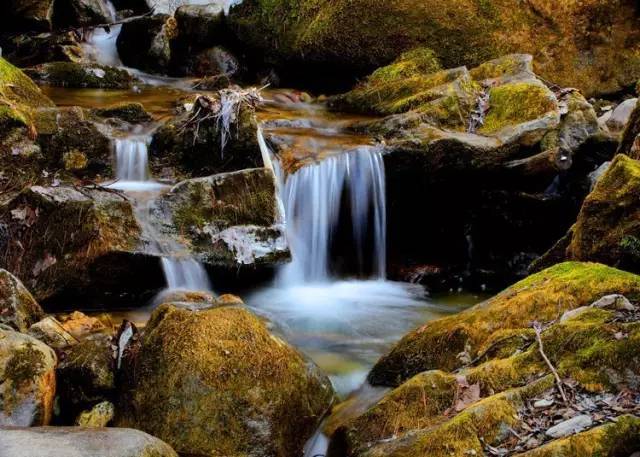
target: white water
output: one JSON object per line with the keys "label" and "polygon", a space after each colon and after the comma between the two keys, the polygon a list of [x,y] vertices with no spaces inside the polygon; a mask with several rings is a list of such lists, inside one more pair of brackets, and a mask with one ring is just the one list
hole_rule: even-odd
{"label": "white water", "polygon": [[[355,243],[351,254],[356,256],[361,271],[371,270],[375,278],[384,279],[386,271],[386,208],[384,166],[381,150],[375,147],[364,146],[350,152],[327,158],[316,164],[308,165],[286,177],[275,161],[276,173],[280,181],[280,191],[287,223],[287,238],[289,242],[293,260],[284,270],[281,278],[284,284],[293,284],[326,282],[331,279],[330,262],[330,243],[339,223],[339,218],[344,191],[348,192],[351,209],[351,223]],[[373,221],[373,265],[364,265],[366,241],[369,228],[369,221]]]}
{"label": "white water", "polygon": [[147,193],[147,195],[139,195],[135,205],[137,219],[153,245],[147,247],[155,254],[162,256],[161,263],[168,289],[173,290],[188,290],[211,291],[211,285],[205,269],[202,264],[184,254],[184,248],[174,241],[164,240],[151,222],[151,214],[153,201],[165,186],[153,180],[149,172],[148,157],[148,150],[149,136],[139,137],[133,137],[115,139],[116,171],[117,180],[109,186],[134,193]]}

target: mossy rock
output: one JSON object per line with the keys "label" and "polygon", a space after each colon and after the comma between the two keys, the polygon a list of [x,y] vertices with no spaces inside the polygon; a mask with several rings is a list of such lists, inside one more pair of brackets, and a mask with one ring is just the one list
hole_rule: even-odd
{"label": "mossy rock", "polygon": [[11,330],[7,327],[0,326],[0,377],[3,381],[0,385],[0,426],[20,426],[25,427],[41,425],[48,425],[52,417],[53,409],[53,402],[56,389],[55,369],[57,361],[56,356],[52,349],[34,338]]}
{"label": "mossy rock", "polygon": [[225,455],[268,456],[290,456],[300,454],[305,442],[312,434],[332,401],[333,391],[327,378],[284,341],[270,334],[262,322],[242,306],[222,306],[193,311],[166,303],[154,311],[135,350],[122,362],[126,380],[120,391],[120,406],[115,424],[142,429],[168,442],[180,453],[197,456]]}
{"label": "mossy rock", "polygon": [[376,363],[369,375],[369,380],[372,384],[394,386],[422,371],[433,369],[451,371],[463,365],[465,360],[475,358],[497,332],[529,328],[533,320],[546,321],[558,318],[564,311],[587,305],[607,294],[620,293],[635,298],[640,296],[640,277],[599,264],[572,262],[566,262],[537,273],[519,282],[492,298],[457,315],[428,323],[407,335],[395,345],[393,349]]}
{"label": "mossy rock", "polygon": [[49,62],[76,62],[81,60],[83,56],[83,49],[81,45],[81,38],[77,31],[66,31],[68,32],[47,33],[34,35],[32,34],[24,34],[6,37],[2,40],[3,54],[8,61],[21,68],[26,68]]}
{"label": "mossy rock", "polygon": [[90,112],[97,117],[107,119],[114,118],[133,124],[149,122],[153,120],[153,117],[146,111],[141,103],[128,103],[126,102],[112,105],[108,107],[95,109]]}
{"label": "mossy rock", "polygon": [[30,293],[23,285],[20,280],[7,271],[0,269],[0,323],[8,325],[21,332],[26,332],[31,325],[43,318],[44,314],[43,310]]}
{"label": "mossy rock", "polygon": [[125,70],[119,68],[96,64],[91,64],[72,62],[51,62],[32,67],[25,70],[26,74],[34,80],[42,84],[59,87],[80,88],[115,89],[128,89],[137,81],[130,73]]}
{"label": "mossy rock", "polygon": [[636,53],[638,20],[634,3],[617,1],[605,4],[598,0],[590,0],[578,3],[522,2],[515,0],[486,1],[466,0],[397,0],[389,3],[372,0],[338,0],[330,2],[318,0],[248,0],[232,9],[229,21],[239,40],[271,63],[280,66],[295,65],[298,73],[306,69],[310,79],[321,69],[342,83],[390,63],[404,52],[419,47],[430,47],[445,67],[473,66],[489,59],[513,52],[533,54],[537,61],[536,72],[562,87],[578,87],[588,96],[600,93],[612,93],[634,84],[640,74],[640,62]]}
{"label": "mossy rock", "polygon": [[0,22],[5,30],[11,31],[28,32],[34,31],[41,32],[47,32],[51,31],[53,24],[54,0],[8,0],[2,4],[0,11],[2,15]]}

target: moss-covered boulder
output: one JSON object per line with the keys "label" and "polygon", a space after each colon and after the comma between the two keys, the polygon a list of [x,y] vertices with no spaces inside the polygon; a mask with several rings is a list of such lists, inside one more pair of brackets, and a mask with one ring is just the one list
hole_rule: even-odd
{"label": "moss-covered boulder", "polygon": [[[231,171],[260,167],[264,165],[257,139],[257,123],[255,115],[255,108],[258,100],[251,91],[243,93],[233,89],[219,91],[214,97],[197,96],[193,102],[188,104],[189,109],[170,120],[156,131],[149,147],[150,165],[155,176],[162,176],[164,169],[173,169],[179,177],[199,177]],[[221,110],[224,104],[226,115]]]}
{"label": "moss-covered boulder", "polygon": [[49,62],[75,62],[81,60],[83,56],[83,52],[80,34],[76,31],[69,31],[65,32],[33,34],[23,34],[4,37],[0,38],[0,45],[2,45],[3,55],[7,60],[22,68],[29,67]]}
{"label": "moss-covered boulder", "polygon": [[123,103],[119,103],[103,108],[97,108],[92,110],[91,113],[99,118],[106,119],[118,119],[133,124],[144,123],[152,121],[153,117],[146,111],[141,103],[134,102],[130,103],[125,102]]}
{"label": "moss-covered boulder", "polygon": [[84,410],[104,401],[113,399],[115,384],[115,372],[116,368],[115,347],[110,336],[98,334],[87,338],[66,350],[56,371],[58,382],[58,394],[60,398],[61,414],[72,421]]}
{"label": "moss-covered boulder", "polygon": [[0,323],[8,325],[21,332],[26,332],[29,327],[41,319],[44,315],[43,310],[30,293],[23,285],[20,280],[7,271],[0,269]]}
{"label": "moss-covered boulder", "polygon": [[[101,279],[111,284],[107,289],[116,286],[118,281],[128,281],[116,273],[123,269],[122,262],[127,258],[135,262],[134,254],[140,240],[140,228],[134,216],[131,204],[124,196],[112,191],[78,187],[43,187],[35,186],[25,190],[0,208],[0,224],[4,225],[8,235],[3,240],[1,266],[24,280],[38,301],[49,298],[63,291],[79,296],[91,281]],[[99,259],[102,264],[100,268],[95,267]]]}
{"label": "moss-covered boulder", "polygon": [[27,75],[40,84],[49,85],[58,87],[81,88],[114,89],[128,89],[137,81],[130,73],[123,69],[92,63],[64,62],[51,62],[45,63],[26,69],[25,71]]}
{"label": "moss-covered boulder", "polygon": [[[365,412],[345,420],[344,412],[338,422],[330,419],[331,428],[326,431],[333,434],[330,455],[365,456],[401,456],[414,455],[447,456],[481,455],[492,447],[506,451],[520,446],[519,450],[546,449],[566,449],[566,456],[591,455],[579,453],[563,439],[546,444],[558,435],[551,433],[532,433],[532,423],[541,431],[553,428],[553,411],[544,410],[555,404],[561,396],[555,394],[554,379],[547,363],[544,359],[533,327],[505,328],[501,321],[510,320],[513,309],[523,309],[515,302],[501,308],[490,302],[477,307],[474,312],[488,311],[473,324],[494,331],[478,353],[473,350],[473,344],[469,344],[459,353],[455,344],[438,346],[440,350],[460,360],[452,373],[436,360],[434,369],[416,374],[388,393]],[[576,396],[575,402],[597,402],[601,398],[612,399],[636,385],[640,365],[633,355],[640,343],[640,324],[638,308],[628,302],[620,308],[611,297],[586,306],[571,310],[541,329],[540,338],[545,355],[555,367],[559,377],[572,386]],[[615,426],[627,423],[624,414],[634,410],[632,402],[599,416],[598,405],[589,410],[577,408],[564,416],[563,421],[586,413],[587,423],[582,429],[609,422],[605,427],[615,433],[628,429],[617,430]],[[632,449],[638,442],[637,435],[615,442],[605,440],[597,427],[593,432],[593,449],[603,448],[603,455],[615,455],[615,449]],[[555,293],[549,293],[548,297],[538,296],[547,306],[558,308],[561,298]],[[522,434],[533,438],[514,443],[510,437]],[[566,287],[574,287],[575,279],[564,278]],[[444,338],[455,338],[453,324]],[[504,292],[514,298],[519,292],[512,290]],[[533,403],[540,398],[547,400],[540,406]],[[428,334],[428,326],[418,330]],[[530,295],[532,302],[541,303]]]}
{"label": "moss-covered boulder", "polygon": [[127,379],[120,392],[120,407],[117,411],[116,425],[142,429],[166,441],[181,453],[197,456],[222,455],[272,456],[291,456],[300,454],[305,442],[312,434],[332,401],[333,391],[327,378],[288,344],[268,332],[264,324],[243,306],[221,306],[193,311],[166,303],[156,309],[146,327],[137,347],[122,363]]}
{"label": "moss-covered boulder", "polygon": [[635,298],[640,291],[640,277],[599,264],[567,262],[555,266],[527,278],[486,301],[457,315],[428,323],[407,335],[387,354],[380,359],[369,374],[369,381],[374,384],[394,386],[422,371],[433,369],[452,371],[480,355],[495,342],[507,336],[528,331],[533,321],[549,321],[557,318],[565,311],[587,305],[609,293],[621,293]]}
{"label": "moss-covered boulder", "polygon": [[265,167],[215,175],[209,177],[186,180],[176,185],[157,202],[158,214],[164,222],[163,231],[186,241],[193,255],[206,264],[232,270],[249,266],[254,268],[264,266],[272,267],[290,259],[282,227],[279,222],[277,195],[273,173]]}
{"label": "moss-covered boulder", "polygon": [[47,425],[52,417],[54,396],[56,389],[55,369],[57,361],[56,356],[52,349],[30,336],[13,331],[8,327],[0,326],[0,426],[27,426]]}
{"label": "moss-covered boulder", "polygon": [[515,0],[492,1],[456,0],[397,0],[391,3],[372,0],[340,0],[329,2],[314,0],[249,0],[231,9],[230,22],[238,38],[250,48],[263,55],[268,62],[281,66],[295,64],[298,72],[318,78],[343,81],[389,63],[406,51],[422,46],[428,46],[445,67],[472,66],[510,52],[525,52],[535,55],[537,62],[536,71],[560,86],[578,87],[588,94],[612,92],[634,83],[640,75],[640,65],[634,50],[639,44],[635,33],[638,19],[633,2],[617,1],[605,4],[598,0],[577,3],[523,2]]}
{"label": "moss-covered boulder", "polygon": [[167,15],[159,14],[157,15],[143,17],[129,21],[122,25],[122,29],[117,39],[117,46],[119,55],[124,65],[139,69],[147,72],[164,74],[168,73],[171,57],[171,41],[177,34],[175,18]]}
{"label": "moss-covered boulder", "polygon": [[564,260],[594,261],[635,271],[640,271],[640,226],[638,222],[638,211],[640,211],[640,201],[637,196],[640,191],[640,162],[623,155],[617,155],[613,162],[598,180],[593,190],[584,201],[576,222],[562,239],[555,246],[532,265],[532,269],[536,270],[552,263]]}
{"label": "moss-covered boulder", "polygon": [[3,446],[3,454],[7,457],[22,457],[26,455],[33,457],[67,457],[71,456],[88,457],[98,455],[105,457],[177,457],[176,452],[168,445],[162,441],[141,431],[130,429],[108,428],[91,429],[79,427],[33,427],[29,428],[0,429],[0,442]]}

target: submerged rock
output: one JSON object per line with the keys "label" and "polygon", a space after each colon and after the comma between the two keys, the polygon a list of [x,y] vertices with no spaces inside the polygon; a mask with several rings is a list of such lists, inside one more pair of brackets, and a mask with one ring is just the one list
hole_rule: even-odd
{"label": "submerged rock", "polygon": [[3,450],[3,457],[22,457],[26,455],[33,457],[92,457],[98,455],[102,457],[178,457],[169,445],[154,437],[138,430],[117,428],[106,428],[90,429],[79,427],[33,427],[25,428],[0,429],[0,444]]}
{"label": "submerged rock", "polygon": [[[53,402],[56,389],[55,369],[57,361],[56,356],[52,349],[30,336],[13,331],[0,325],[0,381],[0,426],[27,426],[47,425],[52,418]],[[0,432],[1,437],[5,432]]]}
{"label": "submerged rock", "polygon": [[137,347],[122,363],[127,380],[120,391],[120,407],[116,425],[136,427],[153,434],[170,443],[178,452],[196,456],[215,455],[288,456],[300,454],[306,440],[311,436],[332,400],[333,392],[328,379],[288,344],[269,333],[261,321],[242,306],[222,306],[192,311],[168,303],[156,309],[146,327]]}
{"label": "submerged rock", "polygon": [[44,314],[43,310],[30,293],[18,279],[6,270],[0,269],[0,323],[7,325],[21,332],[26,332],[28,328],[42,318]]}
{"label": "submerged rock", "polygon": [[49,62],[32,67],[25,70],[26,74],[33,79],[41,84],[61,87],[80,88],[117,89],[126,89],[130,88],[136,80],[130,73],[123,69],[92,63],[64,62]]}

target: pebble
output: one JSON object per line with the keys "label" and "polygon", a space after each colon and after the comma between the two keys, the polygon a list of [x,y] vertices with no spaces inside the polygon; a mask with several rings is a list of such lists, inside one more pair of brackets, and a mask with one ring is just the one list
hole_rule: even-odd
{"label": "pebble", "polygon": [[534,408],[547,408],[553,405],[554,404],[554,400],[550,399],[540,399],[542,400],[538,400],[533,403]]}
{"label": "pebble", "polygon": [[550,428],[545,432],[548,437],[555,438],[559,438],[583,431],[591,426],[593,422],[589,415],[579,415],[562,422]]}

